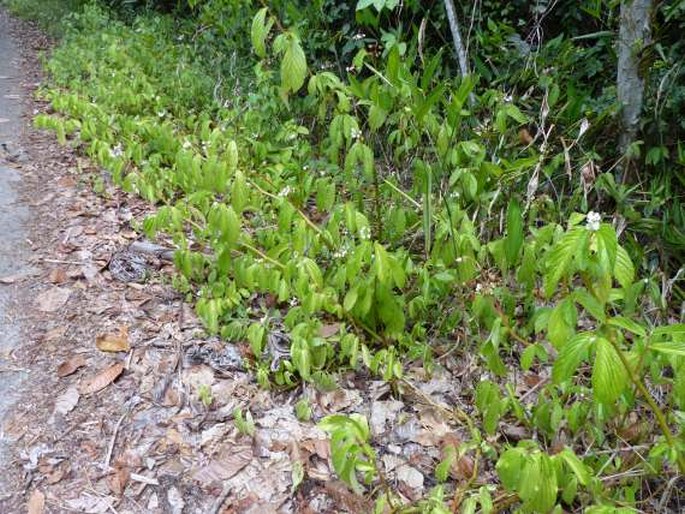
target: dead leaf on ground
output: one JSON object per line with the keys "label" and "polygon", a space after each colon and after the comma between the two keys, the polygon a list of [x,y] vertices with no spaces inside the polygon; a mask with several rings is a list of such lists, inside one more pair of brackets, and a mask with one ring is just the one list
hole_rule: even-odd
{"label": "dead leaf on ground", "polygon": [[67,275],[66,271],[62,268],[55,268],[50,271],[48,278],[49,281],[54,284],[61,284],[67,281]]}
{"label": "dead leaf on ground", "polygon": [[72,411],[78,403],[80,396],[78,391],[75,387],[71,387],[64,393],[57,398],[55,405],[55,413],[65,415]]}
{"label": "dead leaf on ground", "polygon": [[34,490],[29,499],[27,503],[27,510],[28,514],[41,514],[44,512],[45,502],[45,495],[39,490]]}
{"label": "dead leaf on ground", "polygon": [[75,511],[93,514],[97,514],[109,512],[112,505],[116,504],[116,499],[111,496],[98,496],[88,493],[82,493],[80,497],[74,499],[66,500],[65,502],[67,506]]}
{"label": "dead leaf on ground", "polygon": [[81,393],[86,395],[95,393],[103,389],[112,383],[124,370],[124,365],[121,363],[116,363],[84,383],[81,388]]}
{"label": "dead leaf on ground", "polygon": [[333,323],[331,324],[326,324],[322,326],[319,330],[319,336],[325,339],[330,337],[338,333],[340,329],[341,325],[340,323]]}
{"label": "dead leaf on ground", "polygon": [[220,483],[225,481],[236,475],[240,471],[252,460],[254,453],[251,445],[246,445],[242,446],[234,446],[228,451],[214,459],[209,464],[198,469],[192,475],[195,480],[205,487],[209,486],[214,483]]}
{"label": "dead leaf on ground", "polygon": [[67,301],[71,294],[71,290],[67,288],[54,287],[40,294],[36,299],[37,309],[43,312],[54,312],[60,309]]}
{"label": "dead leaf on ground", "polygon": [[129,482],[130,476],[130,471],[125,467],[117,467],[114,472],[107,477],[107,483],[109,488],[116,496],[121,497],[123,494]]}
{"label": "dead leaf on ground", "polygon": [[85,357],[79,354],[71,357],[67,360],[63,362],[58,366],[57,370],[57,374],[59,378],[63,378],[72,374],[80,368],[86,364]]}
{"label": "dead leaf on ground", "polygon": [[109,333],[101,334],[96,337],[96,345],[99,350],[105,352],[125,352],[130,350],[130,344],[128,338],[128,331],[126,327],[122,326],[117,333]]}

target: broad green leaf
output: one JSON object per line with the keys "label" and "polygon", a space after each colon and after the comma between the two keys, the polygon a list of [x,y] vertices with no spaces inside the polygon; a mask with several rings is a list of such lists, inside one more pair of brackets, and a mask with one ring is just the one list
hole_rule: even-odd
{"label": "broad green leaf", "polygon": [[260,9],[254,17],[252,22],[251,33],[251,40],[253,48],[258,57],[265,58],[266,56],[265,40],[275,20],[271,19],[267,22],[266,17],[269,9],[265,7]]}
{"label": "broad green leaf", "polygon": [[524,238],[523,227],[523,215],[521,207],[517,200],[512,200],[509,204],[507,214],[507,232],[504,245],[506,259],[509,266],[513,266],[517,263]]}
{"label": "broad green leaf", "polygon": [[391,258],[383,246],[376,242],[374,245],[374,266],[376,273],[376,277],[382,285],[383,284],[392,287],[392,280]]}
{"label": "broad green leaf", "polygon": [[359,286],[355,285],[348,291],[344,298],[343,307],[348,312],[352,310],[356,304],[358,299],[359,291],[358,287]]}
{"label": "broad green leaf", "polygon": [[478,385],[476,389],[476,405],[483,418],[483,425],[486,432],[490,435],[494,434],[498,424],[501,412],[501,398],[499,389],[496,384],[488,380],[483,380]]}
{"label": "broad green leaf", "polygon": [[586,465],[581,460],[570,448],[565,448],[561,452],[556,455],[555,458],[561,458],[568,467],[575,475],[581,485],[586,485],[590,482],[591,476]]}
{"label": "broad green leaf", "polygon": [[615,266],[614,264],[613,274],[621,286],[625,288],[629,287],[634,282],[635,272],[634,265],[627,252],[620,244],[617,248]]}
{"label": "broad green leaf", "polygon": [[550,511],[555,506],[558,490],[556,475],[551,459],[547,454],[541,453],[535,453],[528,457],[522,470],[518,493],[523,502],[526,507],[535,512],[545,513]]}
{"label": "broad green leaf", "polygon": [[499,477],[505,488],[510,491],[516,491],[519,487],[520,482],[522,478],[521,471],[524,465],[526,457],[525,452],[522,448],[511,448],[502,453],[496,465],[496,469]]}
{"label": "broad green leaf", "polygon": [[594,396],[598,401],[607,405],[613,404],[618,398],[624,390],[628,381],[628,377],[627,372],[616,350],[609,341],[601,337],[597,337],[595,358],[593,363],[592,380],[592,387]]}
{"label": "broad green leaf", "polygon": [[670,341],[668,342],[661,342],[653,343],[649,345],[650,350],[669,355],[681,356],[685,356],[685,341]]}
{"label": "broad green leaf", "polygon": [[292,343],[290,352],[292,362],[302,378],[305,381],[309,380],[311,373],[312,360],[311,353],[308,342],[304,339],[300,337],[294,337]]}
{"label": "broad green leaf", "polygon": [[603,305],[585,289],[583,288],[573,292],[573,298],[591,315],[599,322],[604,323],[606,319],[606,314]]}
{"label": "broad green leaf", "polygon": [[580,252],[587,252],[588,231],[583,227],[574,227],[564,234],[560,240],[554,244],[553,248],[548,252],[546,260],[546,271],[544,277],[544,290],[545,294],[548,298],[553,295],[560,280],[572,272],[571,265],[574,257]]}
{"label": "broad green leaf", "polygon": [[685,323],[678,324],[673,324],[671,325],[658,327],[653,331],[652,336],[655,337],[669,336],[673,339],[678,341],[685,340]]}
{"label": "broad green leaf", "polygon": [[368,121],[369,119],[369,125],[372,131],[377,131],[384,123],[387,117],[388,112],[379,106],[375,104],[370,107],[369,112]]}
{"label": "broad green leaf", "polygon": [[298,37],[292,33],[286,33],[287,41],[285,44],[281,65],[281,87],[286,92],[297,92],[304,84],[307,72],[307,67],[306,58]]}
{"label": "broad green leaf", "polygon": [[560,302],[552,311],[550,315],[547,327],[548,337],[553,346],[558,349],[563,347],[567,342],[575,333],[575,329],[577,322],[577,312],[575,306],[569,297]]}
{"label": "broad green leaf", "polygon": [[598,231],[594,232],[596,238],[597,246],[600,262],[605,271],[605,272],[612,273],[615,267],[618,248],[617,236],[614,228],[610,224],[602,223]]}
{"label": "broad green leaf", "polygon": [[646,330],[643,326],[634,321],[623,316],[614,316],[608,320],[608,324],[617,327],[621,328],[636,335],[643,337],[647,336]]}
{"label": "broad green leaf", "polygon": [[576,371],[581,361],[587,358],[590,346],[594,343],[597,338],[593,332],[583,332],[578,334],[564,344],[553,366],[553,372],[552,374],[554,382],[559,383],[568,380]]}

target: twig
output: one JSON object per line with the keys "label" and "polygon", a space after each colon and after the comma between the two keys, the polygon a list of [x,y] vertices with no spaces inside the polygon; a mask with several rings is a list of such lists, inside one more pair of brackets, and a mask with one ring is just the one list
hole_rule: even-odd
{"label": "twig", "polygon": [[78,265],[82,265],[85,264],[84,262],[63,260],[51,259],[39,257],[39,258],[42,262],[56,264]]}
{"label": "twig", "polygon": [[113,432],[105,459],[103,463],[106,470],[109,466],[113,452],[117,436],[121,425],[128,412],[124,412],[119,419],[116,424]]}
{"label": "twig", "polygon": [[130,479],[133,481],[141,483],[148,485],[152,485],[155,486],[159,485],[159,481],[155,478],[146,477],[146,476],[134,473],[130,473]]}

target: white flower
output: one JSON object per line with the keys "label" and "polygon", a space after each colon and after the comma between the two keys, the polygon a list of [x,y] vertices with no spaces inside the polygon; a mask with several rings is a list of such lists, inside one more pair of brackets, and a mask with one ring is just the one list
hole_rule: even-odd
{"label": "white flower", "polygon": [[117,158],[123,155],[123,151],[121,143],[119,143],[112,149],[111,149],[109,153],[112,158]]}
{"label": "white flower", "polygon": [[281,190],[278,194],[279,197],[286,197],[290,194],[291,190],[292,189],[288,186],[287,186]]}
{"label": "white flower", "polygon": [[601,214],[590,210],[586,217],[586,228],[591,231],[595,232],[599,230],[601,221]]}
{"label": "white flower", "polygon": [[359,228],[359,237],[363,240],[368,240],[370,237],[370,231],[369,227],[365,226],[363,226]]}

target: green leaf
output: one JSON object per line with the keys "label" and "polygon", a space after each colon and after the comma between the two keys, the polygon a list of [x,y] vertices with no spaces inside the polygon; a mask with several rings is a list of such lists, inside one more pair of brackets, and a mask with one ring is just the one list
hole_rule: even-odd
{"label": "green leaf", "polygon": [[617,235],[615,230],[610,224],[602,223],[598,231],[594,233],[596,235],[597,247],[600,261],[605,271],[610,273],[614,271],[618,249]]}
{"label": "green leaf", "polygon": [[307,67],[306,58],[298,37],[293,33],[285,33],[286,39],[281,65],[281,86],[283,91],[288,92],[297,92],[304,84],[307,73]]}
{"label": "green leaf", "polygon": [[659,342],[650,344],[649,348],[654,351],[665,354],[669,355],[680,356],[685,356],[685,341],[671,341],[667,342]]}
{"label": "green leaf", "polygon": [[591,477],[587,467],[575,453],[571,449],[567,447],[555,456],[557,458],[561,458],[568,467],[575,475],[581,485],[587,485],[590,481]]}
{"label": "green leaf", "polygon": [[523,448],[511,448],[502,453],[496,465],[496,469],[499,477],[505,488],[510,491],[515,491],[519,488],[519,484],[522,477],[521,472],[525,462],[525,454]]}
{"label": "green leaf", "polygon": [[509,204],[507,214],[507,232],[504,245],[506,259],[509,266],[513,266],[517,263],[524,238],[523,227],[523,216],[521,206],[517,200],[512,200]]}
{"label": "green leaf", "polygon": [[499,389],[496,384],[488,380],[483,380],[478,385],[476,389],[476,405],[483,418],[483,425],[487,434],[492,435],[495,433],[500,418],[501,410],[501,398]]}
{"label": "green leaf", "polygon": [[578,334],[568,341],[562,348],[553,366],[553,370],[552,374],[554,382],[559,383],[568,380],[576,371],[581,361],[588,357],[588,348],[594,343],[597,338],[593,332],[583,332]]}
{"label": "green leaf", "polygon": [[575,329],[577,322],[577,312],[571,298],[566,298],[560,302],[552,311],[549,317],[547,328],[548,333],[548,337],[553,346],[558,349],[563,347],[567,342],[575,333]]}
{"label": "green leaf", "polygon": [[633,283],[635,275],[635,269],[632,261],[626,250],[621,246],[617,247],[615,266],[614,264],[613,274],[621,286],[625,288],[629,287]]}
{"label": "green leaf", "polygon": [[644,327],[636,322],[625,317],[621,316],[614,316],[607,321],[608,324],[628,331],[632,333],[642,337],[646,337],[646,331]]}
{"label": "green leaf", "polygon": [[613,404],[619,397],[627,385],[628,377],[626,370],[616,350],[609,341],[601,337],[597,337],[595,359],[593,364],[592,381],[592,387],[595,398],[601,403],[608,405]]}
{"label": "green leaf", "polygon": [[271,19],[267,22],[266,19],[268,8],[265,7],[260,9],[254,17],[252,22],[251,33],[251,40],[253,48],[258,57],[265,58],[266,56],[265,40],[275,20]]}
{"label": "green leaf", "polygon": [[681,323],[679,324],[673,324],[671,325],[658,327],[653,331],[652,336],[655,337],[669,336],[678,341],[685,339],[685,324]]}
{"label": "green leaf", "polygon": [[556,475],[551,459],[547,454],[541,453],[535,453],[527,458],[521,473],[520,487],[518,492],[519,496],[523,501],[525,506],[535,512],[545,513],[550,511],[555,504],[558,491]]}
{"label": "green leaf", "polygon": [[384,123],[389,113],[378,105],[375,104],[370,107],[368,117],[369,125],[372,131],[377,131]]}
{"label": "green leaf", "polygon": [[291,353],[291,359],[293,364],[299,373],[303,380],[308,381],[311,375],[312,357],[308,342],[304,338],[298,337],[293,337],[290,353]]}
{"label": "green leaf", "polygon": [[547,298],[551,297],[555,291],[558,284],[562,277],[569,275],[575,270],[571,269],[571,265],[573,258],[581,252],[587,252],[588,231],[583,227],[574,227],[564,234],[560,240],[556,242],[547,255],[546,262],[546,271],[544,277],[544,291]]}
{"label": "green leaf", "polygon": [[604,323],[606,319],[606,314],[603,305],[585,289],[583,288],[573,292],[573,298],[591,315],[599,322]]}

